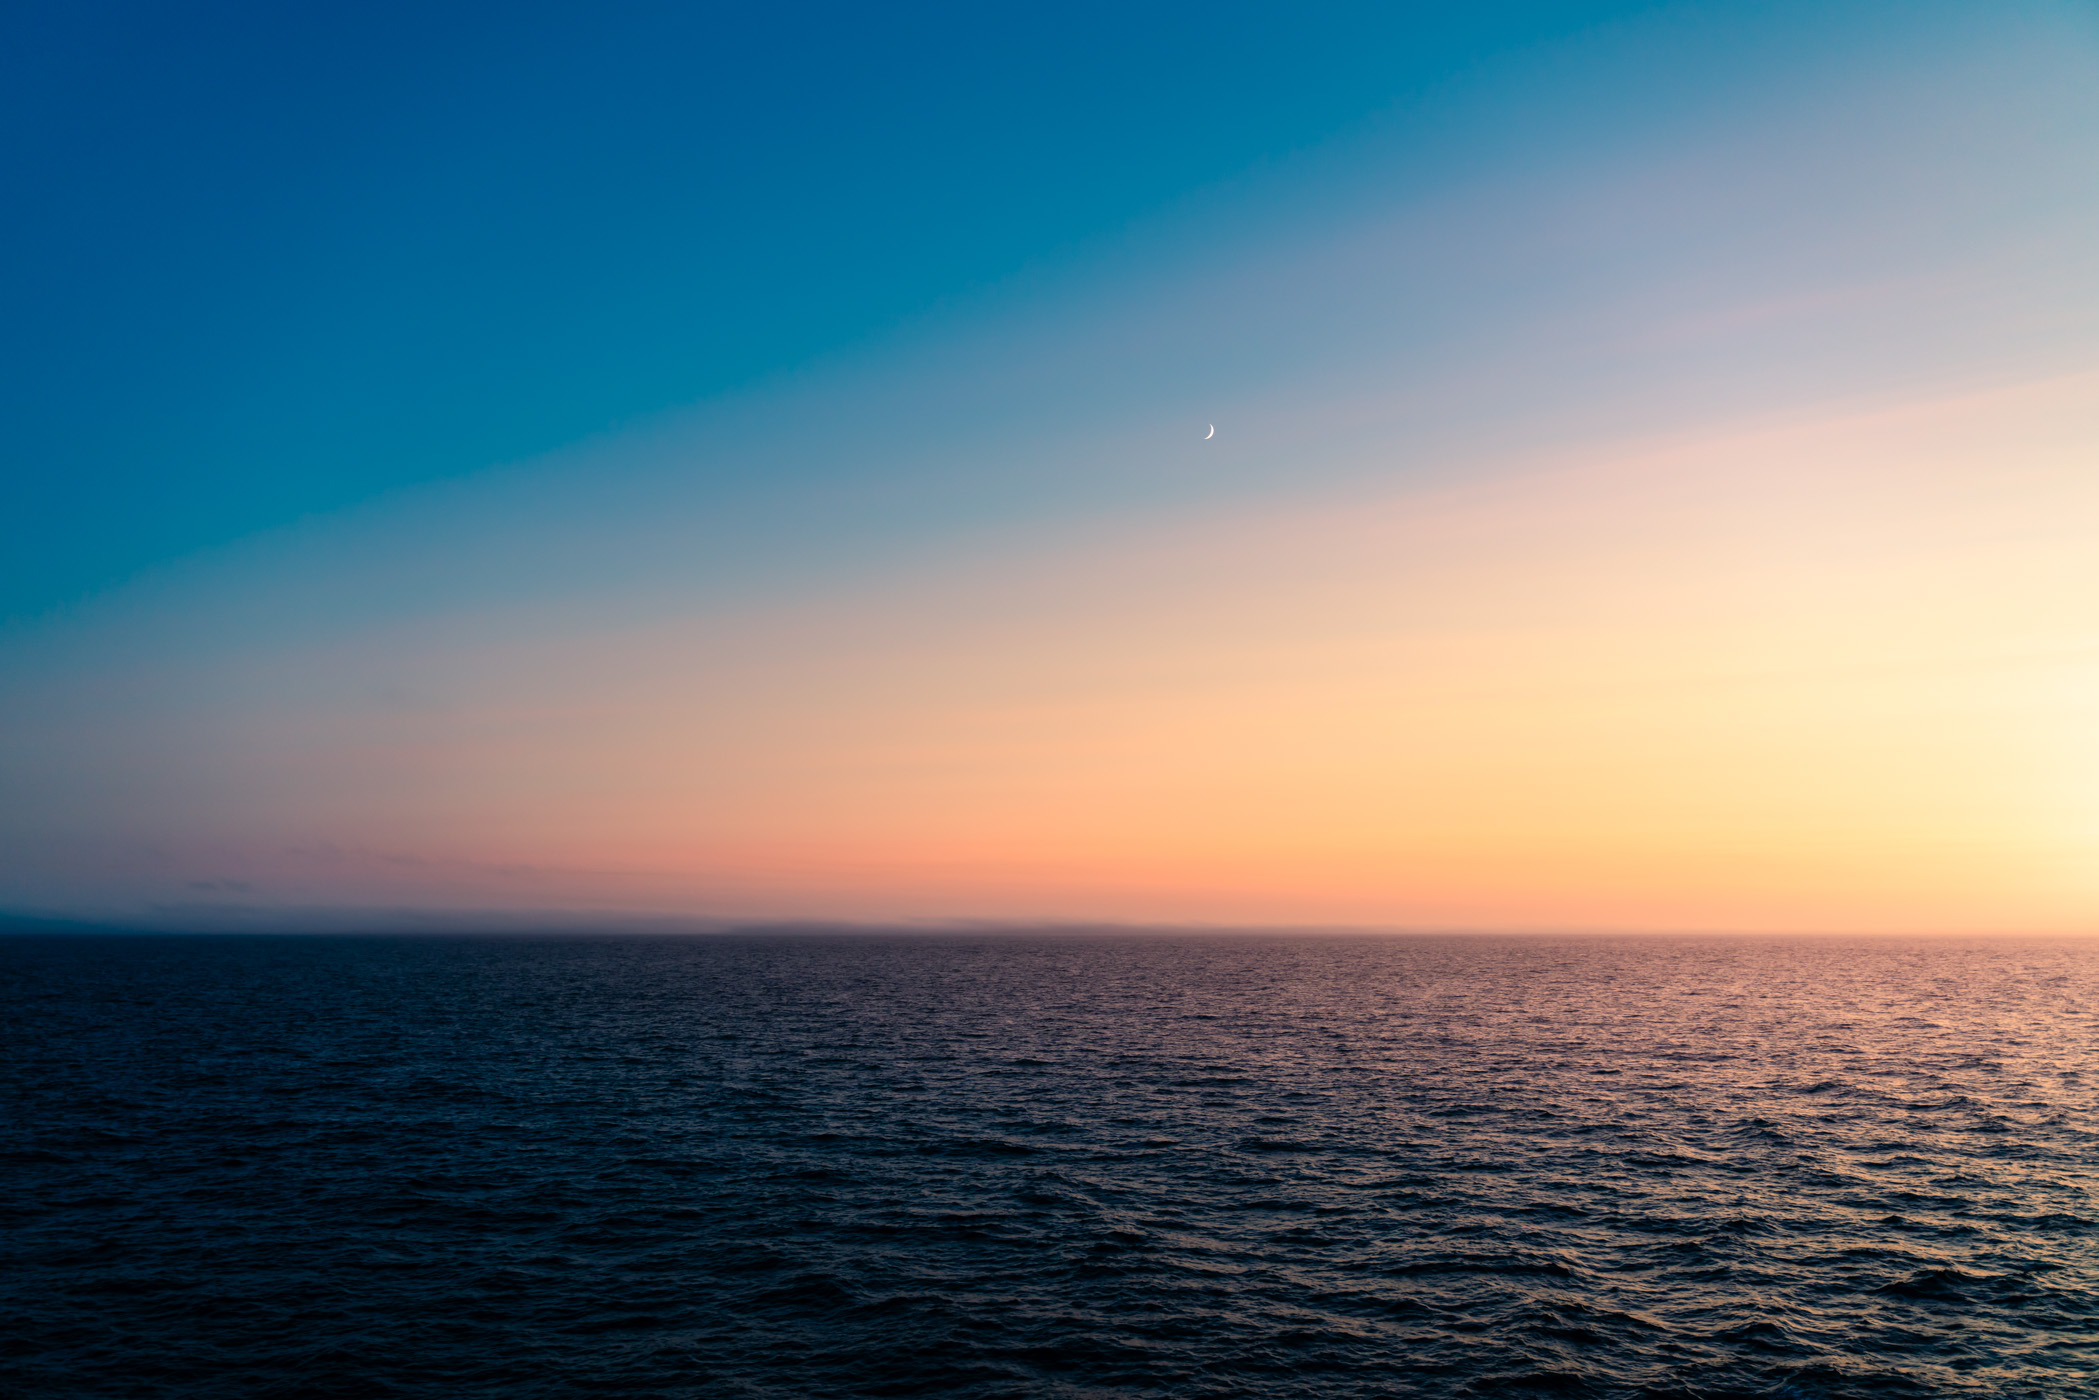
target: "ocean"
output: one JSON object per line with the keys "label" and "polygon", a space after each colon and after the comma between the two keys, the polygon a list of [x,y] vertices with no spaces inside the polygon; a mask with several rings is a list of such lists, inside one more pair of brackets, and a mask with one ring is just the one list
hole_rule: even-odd
{"label": "ocean", "polygon": [[4,1059],[0,1391],[14,1397],[787,1397],[2088,1396],[2099,1390],[2099,942],[1890,938],[1305,936],[1000,932],[649,937],[11,937],[0,940]]}

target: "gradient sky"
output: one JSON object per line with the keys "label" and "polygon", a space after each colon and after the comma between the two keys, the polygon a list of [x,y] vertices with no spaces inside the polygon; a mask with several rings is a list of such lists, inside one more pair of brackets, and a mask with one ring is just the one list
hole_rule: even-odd
{"label": "gradient sky", "polygon": [[333,5],[81,0],[0,10],[0,176],[10,193],[0,236],[0,397],[12,507],[0,526],[0,616],[39,612],[163,561],[400,486],[512,462],[850,347],[1117,230],[1174,200],[1277,160],[1487,61],[1642,7],[1571,0],[1476,6],[1378,3],[1015,6],[446,3]]}
{"label": "gradient sky", "polygon": [[533,918],[1055,919],[1437,927],[2076,930],[2099,928],[2099,9],[2044,4],[1884,5],[1359,7],[864,12],[633,7],[310,12],[123,6],[9,14],[6,175],[27,214],[2,230],[8,497],[0,594],[0,911],[188,926],[322,926],[495,909]]}

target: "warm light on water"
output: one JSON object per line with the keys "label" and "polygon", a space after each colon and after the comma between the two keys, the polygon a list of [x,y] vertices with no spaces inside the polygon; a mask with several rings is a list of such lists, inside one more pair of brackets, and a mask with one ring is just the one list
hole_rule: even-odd
{"label": "warm light on water", "polygon": [[2099,1039],[2099,943],[2042,941],[953,935],[919,937],[7,940],[10,1226],[5,1373],[28,1393],[248,1396],[417,1391],[494,1395],[1417,1396],[1472,1394],[2068,1397],[2090,1393],[2099,1310],[2099,1114],[2090,1047]]}
{"label": "warm light on water", "polygon": [[2099,1386],[2099,17],[2089,0],[1500,0],[1463,4],[535,4],[0,4],[0,1396],[188,1400],[661,1397],[665,1400],[1347,1400],[1549,1394],[1597,1400],[2089,1397]]}

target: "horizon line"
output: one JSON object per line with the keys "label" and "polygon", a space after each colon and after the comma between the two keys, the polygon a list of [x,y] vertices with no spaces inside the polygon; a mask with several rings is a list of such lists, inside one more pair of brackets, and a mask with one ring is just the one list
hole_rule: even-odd
{"label": "horizon line", "polygon": [[67,936],[94,937],[858,937],[1134,937],[1657,938],[1762,938],[2099,939],[2099,929],[1828,928],[1824,929],[1703,926],[1667,928],[1584,925],[1459,925],[1111,920],[1060,918],[941,918],[937,919],[729,918],[689,915],[580,911],[547,912],[496,908],[463,910],[294,906],[276,910],[243,909],[239,919],[182,917],[88,916],[0,908],[0,937]]}

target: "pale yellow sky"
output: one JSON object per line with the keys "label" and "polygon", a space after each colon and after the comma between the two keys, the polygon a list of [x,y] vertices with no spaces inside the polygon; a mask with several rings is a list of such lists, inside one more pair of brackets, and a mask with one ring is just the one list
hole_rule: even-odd
{"label": "pale yellow sky", "polygon": [[391,496],[202,555],[0,636],[0,910],[195,922],[300,909],[626,910],[708,918],[1069,919],[1507,928],[2099,930],[2099,38],[2055,11],[2044,25],[1961,24],[1887,44],[1718,58],[1696,102],[1637,27],[1482,75],[1389,126],[1212,191],[1141,230],[839,360],[545,458]]}
{"label": "pale yellow sky", "polygon": [[[2099,922],[2099,379],[2086,375],[1725,435],[1640,442],[1521,462],[1460,482],[1091,531],[940,559],[867,588],[692,618],[474,644],[440,627],[261,657],[229,685],[272,702],[186,720],[197,769],[166,790],[236,878],[310,899],[497,906],[507,902],[748,916],[1073,918],[1485,927],[2077,930]],[[420,676],[427,692],[382,705],[331,702],[378,665]],[[149,807],[137,818],[172,831],[182,815]]]}

